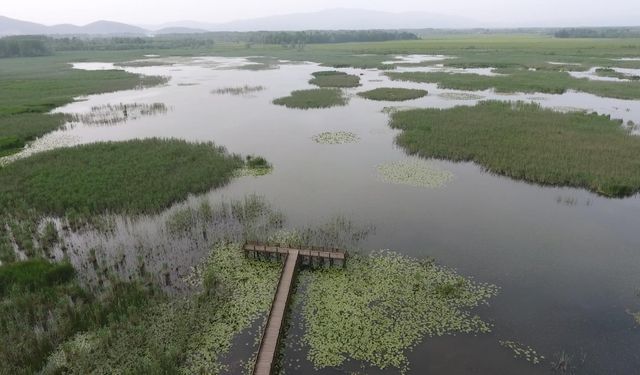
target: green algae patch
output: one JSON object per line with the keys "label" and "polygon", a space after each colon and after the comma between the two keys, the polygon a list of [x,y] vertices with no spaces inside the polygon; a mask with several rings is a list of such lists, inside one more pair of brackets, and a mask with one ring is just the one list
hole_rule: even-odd
{"label": "green algae patch", "polygon": [[360,139],[355,133],[349,132],[339,131],[337,132],[324,132],[313,136],[312,139],[315,142],[321,144],[338,144],[357,143]]}
{"label": "green algae patch", "polygon": [[413,159],[398,161],[379,165],[377,168],[378,176],[382,181],[395,184],[409,185],[410,186],[432,188],[440,188],[446,186],[447,183],[452,180],[454,176],[451,172],[441,169],[429,162],[418,158]]}
{"label": "green algae patch", "polygon": [[453,270],[437,265],[431,261],[421,261],[387,251],[380,251],[368,256],[351,256],[345,269],[336,268],[301,272],[301,279],[307,289],[303,306],[303,314],[306,331],[303,338],[304,342],[309,348],[308,358],[316,368],[337,367],[349,359],[360,361],[382,369],[395,368],[403,373],[410,369],[406,353],[428,336],[439,336],[458,333],[473,334],[489,332],[491,327],[471,310],[487,303],[489,299],[497,294],[498,288],[493,285],[475,282],[459,275]]}
{"label": "green algae patch", "polygon": [[343,106],[347,104],[348,100],[339,89],[331,88],[320,88],[322,89],[298,90],[292,92],[290,96],[276,99],[272,102],[275,104],[285,106],[289,108],[303,109],[326,108],[337,106]]}
{"label": "green algae patch", "polygon": [[308,82],[319,87],[348,88],[356,87],[360,86],[360,77],[342,72],[336,71],[319,71],[311,74],[315,77]]}
{"label": "green algae patch", "polygon": [[403,101],[417,99],[425,96],[429,93],[425,90],[416,89],[398,88],[377,88],[375,89],[358,93],[357,95],[364,98],[371,100],[382,101]]}

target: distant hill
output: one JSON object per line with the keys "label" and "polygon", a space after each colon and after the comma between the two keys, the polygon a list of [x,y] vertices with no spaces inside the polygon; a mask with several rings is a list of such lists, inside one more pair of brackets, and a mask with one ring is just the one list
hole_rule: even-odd
{"label": "distant hill", "polygon": [[84,26],[79,26],[68,24],[63,24],[50,26],[29,22],[17,20],[6,17],[0,16],[0,36],[13,35],[32,35],[36,34],[49,35],[147,35],[148,31],[139,27],[117,22],[105,21],[97,21]]}
{"label": "distant hill", "polygon": [[152,33],[156,35],[181,34],[192,34],[205,33],[210,32],[207,30],[195,28],[183,27],[167,27],[157,30],[153,31]]}
{"label": "distant hill", "polygon": [[397,13],[356,9],[346,9],[340,8],[313,12],[282,15],[235,21],[224,23],[205,23],[193,21],[182,21],[153,26],[148,28],[183,27],[212,31],[289,31],[312,30],[357,30],[380,29],[413,29],[436,28],[470,28],[482,26],[479,22],[461,17],[442,15],[424,12],[407,12]]}
{"label": "distant hill", "polygon": [[211,29],[217,31],[259,31],[300,30],[356,30],[379,29],[412,29],[435,28],[469,28],[479,26],[478,22],[461,17],[451,16],[422,12],[410,12],[396,13],[357,9],[333,9],[315,12],[292,14],[235,21],[222,24],[212,25]]}

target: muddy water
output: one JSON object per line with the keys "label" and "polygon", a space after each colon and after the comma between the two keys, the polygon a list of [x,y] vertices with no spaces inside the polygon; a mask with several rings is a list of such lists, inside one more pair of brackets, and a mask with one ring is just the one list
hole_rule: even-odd
{"label": "muddy water", "polygon": [[[310,73],[320,69],[314,64],[282,65],[275,70],[251,71],[232,69],[247,63],[241,59],[212,58],[195,60],[175,59],[173,66],[127,68],[128,71],[172,77],[166,87],[93,96],[57,110],[61,112],[86,113],[93,106],[123,103],[163,103],[172,109],[165,114],[106,127],[77,124],[50,137],[64,135],[78,143],[146,137],[176,137],[194,141],[214,141],[235,153],[264,155],[275,167],[272,174],[259,178],[243,177],[207,195],[212,200],[239,198],[257,192],[286,214],[290,222],[299,225],[317,223],[341,213],[358,223],[375,225],[377,231],[363,244],[366,249],[390,248],[415,257],[430,257],[480,281],[495,283],[503,289],[487,308],[478,309],[479,314],[495,323],[493,333],[487,335],[428,338],[410,353],[413,374],[548,374],[549,362],[534,367],[498,344],[498,340],[515,340],[532,347],[551,360],[565,351],[582,374],[634,374],[640,366],[640,330],[626,310],[640,311],[640,236],[638,232],[640,198],[606,199],[582,190],[537,186],[487,174],[474,164],[433,161],[436,166],[455,175],[445,188],[432,189],[382,183],[376,174],[376,165],[406,159],[405,153],[393,143],[396,132],[390,129],[383,108],[397,104],[370,101],[354,96],[357,92],[379,87],[427,88],[429,96],[405,102],[400,106],[445,108],[460,105],[473,105],[477,100],[449,100],[438,95],[453,90],[440,90],[434,85],[390,81],[377,70],[341,69],[361,76],[363,87],[345,90],[351,98],[348,106],[316,110],[294,110],[270,104],[274,98],[287,95],[293,90],[309,88]],[[499,95],[490,91],[473,93],[493,100],[534,100],[547,107],[580,108],[640,124],[640,102],[609,99],[581,93]],[[294,310],[293,323],[285,351],[287,373],[308,373],[313,370],[299,346],[300,318]],[[323,145],[313,143],[311,136],[325,131],[348,131],[359,135],[359,144]],[[264,91],[239,96],[210,94],[212,90],[245,85],[266,87]],[[363,371],[360,363],[350,363],[341,369],[325,369],[319,373],[342,374],[351,371]],[[84,64],[81,69],[106,68],[102,65]],[[365,368],[364,373],[394,373]]]}

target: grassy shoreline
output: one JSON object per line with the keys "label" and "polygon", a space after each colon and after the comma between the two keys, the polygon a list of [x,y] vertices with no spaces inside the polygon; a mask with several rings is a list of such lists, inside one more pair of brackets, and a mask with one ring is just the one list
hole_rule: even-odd
{"label": "grassy shoreline", "polygon": [[[27,142],[59,128],[66,122],[65,115],[47,113],[55,108],[73,102],[76,97],[124,90],[155,86],[166,82],[165,77],[145,76],[128,73],[120,70],[88,71],[73,69],[69,63],[82,60],[81,54],[69,55],[64,55],[33,58],[0,59],[0,69],[3,73],[0,79],[0,156],[5,156],[19,151]],[[79,56],[77,61],[69,56]]]}

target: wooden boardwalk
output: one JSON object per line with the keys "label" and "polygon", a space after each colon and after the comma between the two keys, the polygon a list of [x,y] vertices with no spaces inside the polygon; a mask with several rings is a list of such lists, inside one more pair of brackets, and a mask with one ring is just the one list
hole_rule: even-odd
{"label": "wooden boardwalk", "polygon": [[285,259],[276,291],[269,314],[267,323],[261,338],[259,349],[253,371],[253,375],[270,375],[274,367],[287,308],[298,265],[302,257],[307,257],[311,261],[315,258],[329,261],[332,265],[337,259],[343,266],[346,259],[346,254],[336,249],[301,249],[253,244],[245,244],[244,249],[247,255],[259,256],[264,255],[281,257]]}

